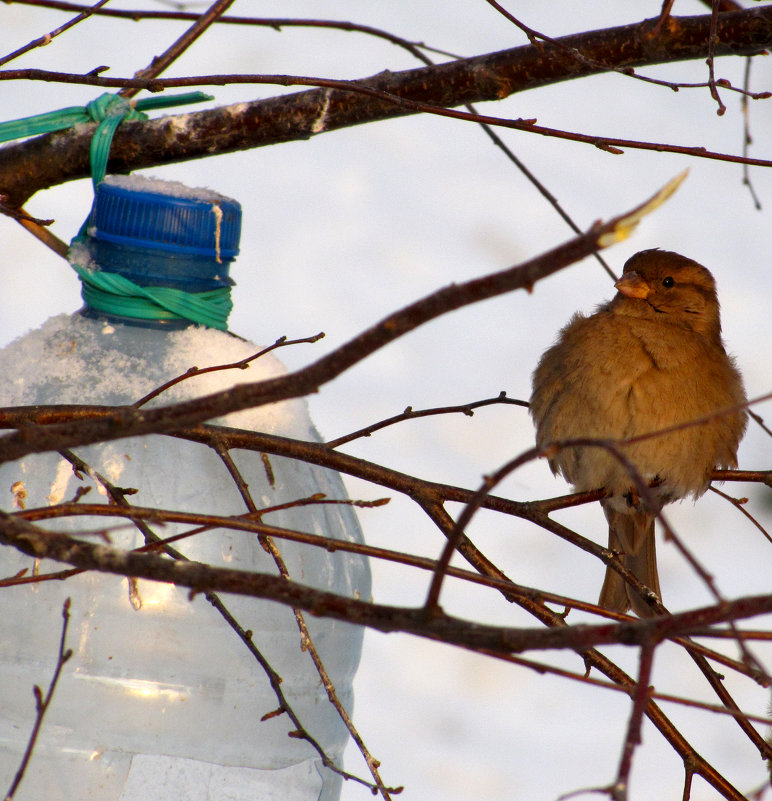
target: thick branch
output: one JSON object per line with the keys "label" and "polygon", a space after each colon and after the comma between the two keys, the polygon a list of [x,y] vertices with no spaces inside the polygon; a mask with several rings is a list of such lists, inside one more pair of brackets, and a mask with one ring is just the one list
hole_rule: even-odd
{"label": "thick branch", "polygon": [[673,181],[650,200],[627,213],[616,217],[605,223],[596,223],[591,230],[524,264],[459,284],[451,284],[390,315],[345,344],[306,367],[290,374],[256,383],[239,385],[205,397],[159,408],[114,407],[103,417],[87,421],[79,420],[46,426],[30,426],[0,438],[0,463],[17,459],[30,453],[67,448],[125,437],[165,432],[206,421],[239,410],[309,394],[393,340],[444,314],[470,304],[521,288],[531,289],[537,281],[627,235],[641,217],[670,195],[679,182]]}
{"label": "thick branch", "polygon": [[[651,36],[655,20],[564,37],[552,43],[542,43],[397,73],[386,72],[360,83],[359,87],[375,89],[406,101],[449,107],[503,98],[520,91],[611,70],[625,70],[638,66],[707,57],[711,16],[671,18],[656,36]],[[183,124],[179,116],[122,125],[115,136],[108,170],[120,172],[300,139],[353,125],[416,113],[415,109],[382,97],[336,89],[317,89],[185,115]],[[89,175],[90,130],[85,126],[75,131],[47,135],[0,149],[0,190],[9,206],[19,207],[38,190]],[[721,15],[713,55],[753,55],[772,45],[772,6]],[[97,76],[69,76],[72,81],[100,86],[145,86],[158,89],[153,81],[139,82],[108,79]],[[17,77],[35,78],[34,72],[22,71]],[[221,83],[238,80],[238,76],[222,76]],[[38,79],[58,80],[39,72]],[[293,83],[276,76],[274,83]],[[0,72],[7,79],[15,74]]]}
{"label": "thick branch", "polygon": [[428,616],[423,608],[394,607],[346,597],[315,589],[277,576],[209,566],[201,563],[172,560],[159,555],[119,549],[80,541],[61,533],[42,530],[9,514],[0,512],[0,541],[37,558],[49,558],[82,568],[170,583],[196,591],[213,590],[273,600],[317,615],[335,618],[389,632],[401,631],[452,644],[499,653],[514,653],[537,649],[564,649],[583,650],[600,645],[617,643],[629,645],[656,642],[729,620],[743,619],[772,611],[772,595],[750,597],[673,615],[622,623],[586,624],[544,629],[499,627],[462,620],[435,610]]}

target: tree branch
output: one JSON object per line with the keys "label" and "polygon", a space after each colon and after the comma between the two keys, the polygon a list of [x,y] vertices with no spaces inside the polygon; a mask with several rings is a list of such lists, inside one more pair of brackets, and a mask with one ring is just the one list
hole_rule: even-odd
{"label": "tree branch", "polygon": [[81,419],[45,426],[30,426],[0,438],[0,463],[17,459],[30,453],[67,448],[123,437],[171,431],[218,417],[228,413],[316,392],[320,387],[384,346],[429,321],[462,307],[518,289],[531,289],[537,281],[629,235],[642,217],[669,197],[683,178],[683,174],[639,206],[604,223],[597,223],[587,232],[523,264],[459,284],[451,284],[388,316],[335,350],[296,372],[260,382],[239,385],[218,393],[166,407],[151,408],[113,407],[97,418],[87,421]]}
{"label": "tree branch", "polygon": [[[300,139],[358,124],[407,115],[420,110],[414,103],[449,108],[476,102],[501,99],[517,92],[610,70],[626,70],[643,65],[706,58],[712,15],[674,18],[655,36],[650,35],[657,21],[648,20],[624,26],[563,37],[552,43],[541,43],[391,74],[387,71],[367,80],[352,82],[352,89],[321,88],[179,116],[125,124],[115,133],[108,170],[121,172]],[[67,132],[50,134],[0,149],[0,190],[11,207],[20,206],[39,190],[89,175],[90,128],[84,126]],[[772,6],[720,15],[713,56],[757,54],[772,46]],[[108,79],[97,76],[66,76],[25,70],[0,72],[0,79],[33,78],[70,81],[98,86],[143,87],[156,91],[166,84],[155,80]],[[280,76],[262,76],[265,81],[288,85],[304,80]],[[235,82],[239,76],[221,76],[220,83]],[[324,81],[305,79],[310,84]]]}
{"label": "tree branch", "polygon": [[330,617],[388,632],[400,631],[447,643],[504,654],[535,650],[569,649],[580,650],[611,643],[629,645],[656,642],[729,620],[738,620],[772,612],[772,595],[749,597],[676,614],[620,623],[584,624],[544,629],[502,627],[467,621],[447,615],[436,608],[428,617],[423,608],[395,607],[342,596],[312,588],[277,576],[210,566],[202,563],[174,560],[152,553],[129,551],[80,541],[59,532],[46,531],[4,512],[0,512],[0,541],[36,558],[48,558],[82,568],[170,583],[191,589],[193,593],[210,590],[268,599],[305,610],[314,615]]}

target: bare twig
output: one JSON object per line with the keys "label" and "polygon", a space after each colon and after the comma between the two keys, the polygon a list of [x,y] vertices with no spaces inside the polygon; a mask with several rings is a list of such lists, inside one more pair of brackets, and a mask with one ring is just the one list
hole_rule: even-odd
{"label": "bare twig", "polygon": [[59,256],[66,259],[70,247],[55,235],[48,227],[55,221],[51,219],[41,219],[31,216],[22,208],[11,208],[3,202],[0,202],[0,213],[15,220]]}
{"label": "bare twig", "polygon": [[749,498],[735,498],[721,491],[712,485],[709,489],[713,492],[729,502],[754,524],[756,528],[760,531],[769,542],[772,543],[772,537],[769,533],[754,516],[750,514],[745,506]]}
{"label": "bare twig", "polygon": [[[510,654],[509,655],[490,653],[483,651],[480,652],[498,660],[522,666],[541,674],[548,674],[572,680],[582,684],[586,684],[628,695],[634,694],[631,687],[599,679],[585,673],[581,674],[577,672],[558,667],[547,663]],[[772,717],[757,715],[744,711],[739,712],[725,707],[667,693],[660,693],[650,686],[648,695],[650,699],[672,703],[713,713],[727,717],[744,717],[751,721],[764,725],[772,724]]]}
{"label": "bare twig", "polygon": [[190,378],[208,373],[236,369],[242,370],[247,369],[252,362],[272,351],[282,347],[303,343],[315,343],[324,337],[324,331],[315,335],[300,339],[288,340],[286,336],[282,336],[271,345],[248,357],[233,363],[216,365],[204,368],[192,367],[182,374],[166,382],[131,405],[135,408],[139,408],[160,395],[172,387]]}
{"label": "bare twig", "polygon": [[[745,90],[741,98],[741,111],[743,119],[743,144],[742,155],[747,157],[753,140],[750,131],[750,105],[748,101],[748,92],[750,84],[751,58],[747,58],[745,66],[743,89]],[[743,167],[743,175],[742,182],[748,189],[755,207],[757,210],[761,211],[763,207],[751,181],[749,167],[746,163]]]}
{"label": "bare twig", "polygon": [[641,728],[645,711],[651,693],[650,682],[654,653],[654,645],[645,643],[641,646],[639,658],[639,668],[637,684],[633,695],[633,703],[627,732],[616,779],[611,791],[611,796],[614,801],[626,801],[628,794],[629,777],[633,762],[633,756],[635,749],[641,742]]}
{"label": "bare twig", "polygon": [[720,117],[725,113],[726,109],[718,93],[716,82],[714,69],[715,49],[717,37],[718,14],[720,5],[720,0],[712,0],[710,31],[708,41],[708,49],[707,62],[709,73],[709,80],[708,80],[711,97],[715,100],[718,106],[717,113]]}
{"label": "bare twig", "polygon": [[[423,49],[435,50],[422,43],[409,41],[392,33],[375,27],[348,21],[316,19],[279,17],[266,18],[262,17],[228,15],[224,14],[213,21],[218,25],[267,27],[278,31],[290,27],[309,27],[324,30],[338,30],[364,34],[385,40],[408,51],[417,58],[423,60]],[[135,22],[142,20],[169,20],[196,21],[201,15],[181,10],[165,11],[139,9],[121,9],[103,8],[96,12],[99,16],[110,17]],[[41,7],[65,11],[79,11],[86,8],[80,4],[55,0],[4,0],[8,5],[17,4]]]}
{"label": "bare twig", "polygon": [[359,438],[368,437],[377,431],[397,423],[429,416],[459,413],[472,416],[475,409],[494,404],[509,404],[521,406],[527,408],[529,404],[525,401],[507,397],[503,390],[497,397],[473,402],[461,405],[440,407],[421,410],[415,410],[409,405],[402,413],[370,425],[351,433],[327,442],[328,447],[335,448]]}
{"label": "bare twig", "polygon": [[[215,0],[209,8],[197,17],[193,25],[187,30],[159,56],[155,57],[149,65],[135,74],[134,78],[138,81],[146,81],[154,79],[182,55],[197,39],[201,37],[212,24],[233,4],[234,0]],[[133,97],[139,90],[138,86],[122,88],[119,94],[128,98]]]}
{"label": "bare twig", "polygon": [[28,742],[26,749],[16,774],[4,798],[8,801],[13,798],[21,783],[29,763],[46,713],[51,702],[63,668],[72,655],[72,650],[66,647],[66,638],[70,615],[70,600],[68,597],[63,605],[62,612],[63,622],[56,665],[47,691],[44,697],[39,685],[33,687],[36,706],[36,718]]}
{"label": "bare twig", "polygon": [[99,10],[103,6],[109,1],[107,0],[100,0],[91,6],[82,6],[77,9],[79,13],[73,18],[67,22],[44,35],[35,39],[24,46],[3,57],[0,57],[0,66],[5,64],[34,49],[48,45],[53,39],[89,17]]}
{"label": "bare twig", "polygon": [[[25,215],[16,218],[20,225],[31,233],[57,255],[66,260],[69,250],[69,245],[57,236],[45,226],[40,224],[40,221],[35,220]],[[0,209],[1,213],[5,213],[5,209]]]}

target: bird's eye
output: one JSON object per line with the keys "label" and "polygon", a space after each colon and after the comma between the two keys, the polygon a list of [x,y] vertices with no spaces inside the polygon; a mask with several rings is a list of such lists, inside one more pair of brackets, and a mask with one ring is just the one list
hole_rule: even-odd
{"label": "bird's eye", "polygon": [[662,280],[662,286],[667,289],[671,288],[674,286],[675,282],[673,278],[669,276]]}

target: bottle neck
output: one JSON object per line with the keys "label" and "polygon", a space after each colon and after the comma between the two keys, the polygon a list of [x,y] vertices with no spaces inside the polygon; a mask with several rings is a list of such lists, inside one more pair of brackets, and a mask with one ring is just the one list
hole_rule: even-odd
{"label": "bottle neck", "polygon": [[142,287],[171,287],[194,294],[232,286],[236,283],[229,277],[230,260],[223,259],[218,263],[212,257],[173,250],[159,250],[139,246],[135,247],[123,244],[115,244],[88,237],[85,242],[90,260],[104,271],[121,275]]}

